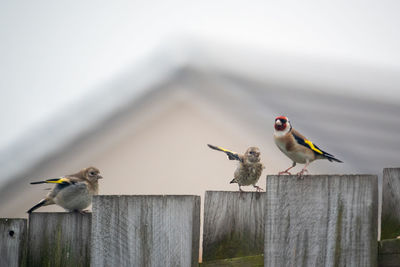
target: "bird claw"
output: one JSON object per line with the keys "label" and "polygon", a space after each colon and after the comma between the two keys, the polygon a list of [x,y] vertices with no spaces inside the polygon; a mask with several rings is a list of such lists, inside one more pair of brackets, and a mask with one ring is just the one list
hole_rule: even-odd
{"label": "bird claw", "polygon": [[256,188],[256,192],[263,192],[263,189],[261,187],[254,185],[254,188]]}
{"label": "bird claw", "polygon": [[308,171],[307,169],[303,169],[298,173],[297,174],[298,178],[300,179],[304,179],[304,174],[309,172]]}
{"label": "bird claw", "polygon": [[90,213],[90,211],[88,210],[75,210],[73,211],[81,214],[84,215]]}

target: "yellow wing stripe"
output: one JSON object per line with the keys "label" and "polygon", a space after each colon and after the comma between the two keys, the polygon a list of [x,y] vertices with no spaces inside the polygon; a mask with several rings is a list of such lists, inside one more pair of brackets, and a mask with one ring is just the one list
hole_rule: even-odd
{"label": "yellow wing stripe", "polygon": [[224,152],[227,152],[235,154],[238,154],[236,152],[225,149],[221,147],[218,146],[216,147]]}
{"label": "yellow wing stripe", "polygon": [[47,180],[44,182],[48,183],[51,183],[60,184],[64,182],[65,182],[69,183],[70,181],[69,179],[65,178],[60,178],[62,179],[55,180],[51,179],[53,180]]}
{"label": "yellow wing stripe", "polygon": [[312,142],[308,140],[304,140],[305,143],[314,151],[322,155],[323,155],[323,152],[315,147],[313,143]]}

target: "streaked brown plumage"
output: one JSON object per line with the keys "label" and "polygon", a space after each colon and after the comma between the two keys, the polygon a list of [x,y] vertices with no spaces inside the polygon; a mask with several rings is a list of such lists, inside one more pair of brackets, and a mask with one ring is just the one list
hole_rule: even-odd
{"label": "streaked brown plumage", "polygon": [[247,186],[252,185],[258,191],[262,191],[262,188],[256,185],[262,173],[264,166],[260,161],[260,152],[259,148],[255,147],[251,147],[247,149],[244,155],[239,154],[235,152],[219,147],[207,144],[209,147],[215,150],[221,151],[227,154],[230,160],[238,160],[239,164],[236,169],[234,173],[234,179],[229,183],[238,183],[239,189],[242,192],[241,186]]}
{"label": "streaked brown plumage", "polygon": [[88,167],[74,174],[52,179],[37,182],[33,182],[30,184],[40,184],[44,183],[49,184],[56,184],[52,191],[48,193],[48,195],[37,204],[26,212],[30,213],[43,206],[56,204],[69,211],[76,211],[81,212],[91,204],[92,196],[98,194],[98,179],[101,179],[100,172],[96,167]]}
{"label": "streaked brown plumage", "polygon": [[295,163],[305,164],[304,168],[297,174],[301,177],[305,172],[308,172],[307,167],[310,163],[317,159],[326,159],[330,161],[343,162],[336,158],[332,155],[322,150],[316,145],[309,140],[297,131],[293,129],[287,117],[283,116],[280,116],[275,119],[274,129],[274,140],[277,146],[286,156],[290,158],[293,162],[292,166],[285,170],[278,173],[278,175],[285,174],[292,174],[288,171],[297,165]]}

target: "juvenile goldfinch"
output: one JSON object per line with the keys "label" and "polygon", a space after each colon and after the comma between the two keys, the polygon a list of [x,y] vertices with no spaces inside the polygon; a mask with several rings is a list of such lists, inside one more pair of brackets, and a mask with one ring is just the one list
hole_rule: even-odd
{"label": "juvenile goldfinch", "polygon": [[239,191],[242,192],[241,186],[245,186],[252,185],[258,191],[262,191],[262,188],[256,185],[259,179],[264,168],[263,164],[260,161],[260,152],[259,148],[255,147],[251,147],[247,149],[244,155],[241,155],[235,152],[227,150],[226,149],[208,144],[209,148],[216,150],[221,151],[227,154],[229,160],[238,160],[239,164],[236,169],[234,173],[234,179],[229,183],[237,183],[239,187]]}
{"label": "juvenile goldfinch", "polygon": [[92,200],[92,196],[98,194],[98,179],[102,178],[98,169],[94,167],[88,167],[75,174],[63,176],[58,178],[35,182],[30,183],[33,184],[56,184],[52,191],[48,193],[48,195],[37,204],[26,212],[30,213],[43,206],[56,204],[62,207],[68,211],[76,211],[81,212],[91,204]]}
{"label": "juvenile goldfinch", "polygon": [[336,158],[332,155],[322,150],[294,129],[292,127],[288,118],[284,116],[280,116],[275,119],[274,130],[274,140],[279,149],[287,156],[293,161],[292,166],[285,170],[278,173],[278,175],[285,174],[292,174],[288,171],[297,165],[295,163],[305,164],[304,168],[297,174],[301,177],[305,172],[308,172],[307,167],[311,162],[317,159],[326,159],[330,161],[343,162]]}

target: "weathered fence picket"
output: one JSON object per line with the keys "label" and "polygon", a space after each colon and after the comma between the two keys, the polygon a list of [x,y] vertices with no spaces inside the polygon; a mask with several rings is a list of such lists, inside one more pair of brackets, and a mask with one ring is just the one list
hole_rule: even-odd
{"label": "weathered fence picket", "polygon": [[264,266],[361,266],[365,267],[372,266],[377,266],[377,227],[378,193],[377,176],[371,175],[312,175],[299,179],[295,176],[267,176],[267,193],[265,219],[265,233]]}
{"label": "weathered fence picket", "polygon": [[383,171],[382,196],[382,204],[381,227],[381,239],[388,239],[395,238],[400,235],[400,168],[385,168]]}
{"label": "weathered fence picket", "polygon": [[91,228],[91,214],[69,213],[40,213],[36,212],[29,215],[28,254],[28,266],[90,266],[90,250]]}
{"label": "weathered fence picket", "polygon": [[0,219],[0,266],[14,267],[15,266],[25,266],[26,262],[26,251],[27,229],[27,219]]}
{"label": "weathered fence picket", "polygon": [[204,205],[203,242],[203,261],[208,261],[218,259],[223,259],[262,254],[264,245],[264,213],[265,193],[249,192],[241,193],[237,192],[215,191],[206,191]]}
{"label": "weathered fence picket", "polygon": [[198,266],[200,219],[200,196],[186,196],[178,195],[176,196],[95,196],[93,202],[91,266],[98,266]]}

